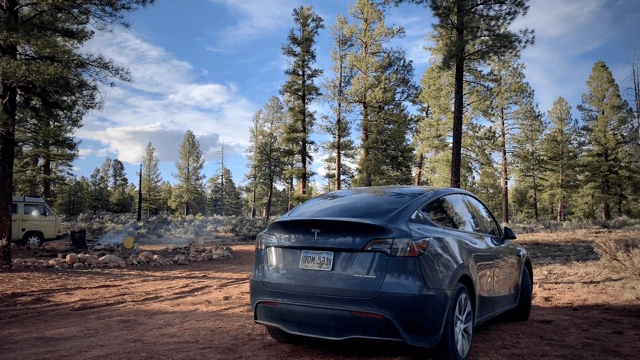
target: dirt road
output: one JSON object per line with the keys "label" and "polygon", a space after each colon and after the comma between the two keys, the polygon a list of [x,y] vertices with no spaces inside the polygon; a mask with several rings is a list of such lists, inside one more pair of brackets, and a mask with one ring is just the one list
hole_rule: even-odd
{"label": "dirt road", "polygon": [[[336,342],[316,341],[300,346],[278,344],[266,335],[262,327],[254,324],[250,307],[248,282],[253,258],[253,245],[236,245],[234,259],[224,261],[195,263],[185,266],[127,269],[71,271],[45,270],[0,272],[0,359],[73,359],[77,358],[104,359],[332,359],[355,358],[400,359],[411,356],[413,349],[392,343],[361,341]],[[639,282],[612,276],[598,269],[594,260],[576,261],[567,264],[550,260],[534,271],[534,307],[530,321],[519,323],[493,321],[476,330],[471,357],[477,359],[638,359],[640,355],[640,286]]]}

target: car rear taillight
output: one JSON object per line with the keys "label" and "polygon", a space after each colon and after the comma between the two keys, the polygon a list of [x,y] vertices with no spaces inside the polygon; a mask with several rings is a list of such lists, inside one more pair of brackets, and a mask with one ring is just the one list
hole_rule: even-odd
{"label": "car rear taillight", "polygon": [[382,252],[390,256],[401,257],[412,257],[419,256],[427,250],[430,238],[424,238],[422,239],[378,239],[370,241],[364,248],[365,251],[373,251]]}
{"label": "car rear taillight", "polygon": [[273,235],[265,233],[259,233],[256,239],[256,250],[263,250],[267,248],[267,247],[276,246],[277,244],[277,237]]}

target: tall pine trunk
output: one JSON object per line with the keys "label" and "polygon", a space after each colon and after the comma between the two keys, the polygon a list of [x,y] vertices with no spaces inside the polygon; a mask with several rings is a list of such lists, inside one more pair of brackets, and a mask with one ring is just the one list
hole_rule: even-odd
{"label": "tall pine trunk", "polygon": [[[368,121],[369,123],[368,114],[368,107],[365,99],[362,104],[363,109],[362,128],[362,158],[363,160],[367,158],[369,154],[369,146],[368,139],[369,141],[369,136]],[[362,170],[363,180],[363,186],[372,186],[371,174],[369,174],[366,168],[367,164],[364,161],[365,166]]]}
{"label": "tall pine trunk", "polygon": [[462,139],[463,107],[464,64],[465,60],[464,45],[464,17],[463,0],[457,0],[456,47],[455,80],[454,87],[454,106],[453,119],[452,142],[451,177],[451,187],[460,188],[461,184],[461,161]]}
{"label": "tall pine trunk", "polygon": [[417,186],[421,185],[422,177],[422,173],[424,158],[424,154],[420,153],[417,164],[416,169],[416,174],[415,185]]}
{"label": "tall pine trunk", "polygon": [[505,121],[504,112],[504,108],[501,109],[500,128],[501,143],[502,163],[501,169],[502,177],[502,202],[503,222],[509,224],[508,192],[508,173],[507,160],[506,137]]}
{"label": "tall pine trunk", "polygon": [[[0,119],[0,265],[11,266],[11,251],[9,246],[12,234],[11,209],[13,190],[13,173],[15,153],[15,135],[17,108],[17,82],[2,79],[0,83],[0,100],[2,104],[2,115]],[[3,11],[2,16],[6,17],[5,26],[19,27],[19,16],[16,9],[18,5],[17,0],[4,0],[4,6],[0,5]],[[14,61],[17,57],[17,49],[15,45],[0,42],[0,57],[6,57]]]}
{"label": "tall pine trunk", "polygon": [[534,211],[534,215],[536,222],[539,220],[538,203],[537,184],[536,178],[534,175],[533,180],[533,199]]}
{"label": "tall pine trunk", "polygon": [[566,213],[564,197],[563,171],[562,167],[559,176],[559,184],[560,196],[558,202],[557,217],[557,221],[560,222],[566,221]]}

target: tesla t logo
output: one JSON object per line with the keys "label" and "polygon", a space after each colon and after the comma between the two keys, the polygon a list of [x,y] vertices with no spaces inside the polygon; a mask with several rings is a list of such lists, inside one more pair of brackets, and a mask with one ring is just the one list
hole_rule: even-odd
{"label": "tesla t logo", "polygon": [[314,234],[314,241],[317,240],[317,236],[320,231],[321,233],[321,230],[317,229],[311,229],[311,230]]}

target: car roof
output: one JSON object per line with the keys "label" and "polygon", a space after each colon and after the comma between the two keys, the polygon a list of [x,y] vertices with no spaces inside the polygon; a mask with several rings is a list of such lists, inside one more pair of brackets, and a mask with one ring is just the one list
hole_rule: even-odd
{"label": "car roof", "polygon": [[45,203],[45,201],[43,198],[36,196],[15,196],[12,198],[12,202],[28,202],[41,203]]}
{"label": "car roof", "polygon": [[421,204],[433,198],[452,193],[470,194],[462,189],[419,186],[373,186],[371,187],[360,187],[334,191],[320,195],[306,202],[287,213],[284,217],[307,218],[344,218],[374,220],[388,220],[397,215],[404,217],[411,216],[402,213],[406,211],[412,213]]}

